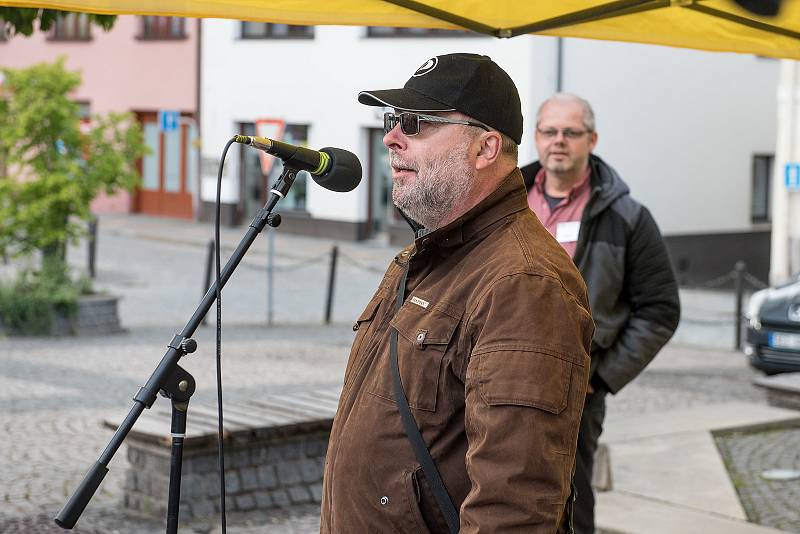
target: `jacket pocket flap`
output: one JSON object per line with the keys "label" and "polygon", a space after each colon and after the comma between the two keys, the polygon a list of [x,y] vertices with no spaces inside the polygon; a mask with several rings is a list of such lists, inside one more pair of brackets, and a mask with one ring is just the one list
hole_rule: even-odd
{"label": "jacket pocket flap", "polygon": [[444,304],[438,304],[427,309],[413,303],[408,300],[400,309],[391,322],[391,326],[395,328],[401,336],[410,342],[416,347],[424,349],[430,345],[444,350],[449,343],[460,321],[463,310],[460,312],[452,306]]}
{"label": "jacket pocket flap", "polygon": [[479,371],[479,387],[482,398],[490,405],[514,405],[535,407],[557,415],[564,410],[568,402],[570,382],[573,363],[557,354],[544,350],[498,350],[480,354]]}
{"label": "jacket pocket flap", "polygon": [[385,292],[378,291],[369,302],[361,314],[358,318],[356,322],[359,323],[373,319],[383,299]]}

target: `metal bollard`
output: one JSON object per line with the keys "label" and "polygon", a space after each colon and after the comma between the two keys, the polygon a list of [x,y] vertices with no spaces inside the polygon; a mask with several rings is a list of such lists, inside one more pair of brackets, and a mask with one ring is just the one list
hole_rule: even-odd
{"label": "metal bollard", "polygon": [[324,324],[330,324],[332,311],[333,299],[335,280],[336,266],[338,255],[338,246],[334,245],[331,251],[330,269],[329,274],[327,293],[326,306]]}
{"label": "metal bollard", "polygon": [[96,272],[95,266],[96,260],[96,250],[97,236],[98,218],[93,216],[90,219],[88,223],[88,256],[87,260],[89,277],[95,280]]}
{"label": "metal bollard", "polygon": [[[209,289],[211,284],[212,268],[214,260],[214,240],[210,239],[208,245],[207,250],[207,254],[204,277],[204,285],[201,292],[201,298],[203,298]],[[201,320],[201,326],[206,324],[207,315]]]}
{"label": "metal bollard", "polygon": [[741,260],[736,262],[734,269],[734,283],[736,299],[735,312],[735,320],[734,327],[735,331],[734,350],[741,350],[742,319],[742,312],[744,281],[746,270],[746,264]]}

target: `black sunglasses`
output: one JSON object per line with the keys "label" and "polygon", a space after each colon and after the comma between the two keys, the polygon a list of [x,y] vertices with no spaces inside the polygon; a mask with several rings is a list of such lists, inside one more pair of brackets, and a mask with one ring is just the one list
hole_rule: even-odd
{"label": "black sunglasses", "polygon": [[398,113],[386,112],[384,115],[384,134],[388,134],[393,128],[399,124],[403,134],[407,136],[413,136],[419,134],[421,122],[445,124],[459,124],[473,126],[481,128],[487,131],[492,131],[486,125],[473,121],[454,119],[448,119],[443,117],[407,112]]}

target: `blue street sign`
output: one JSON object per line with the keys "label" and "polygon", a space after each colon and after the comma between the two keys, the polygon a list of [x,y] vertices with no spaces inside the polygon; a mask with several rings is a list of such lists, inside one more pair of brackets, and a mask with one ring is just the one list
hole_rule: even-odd
{"label": "blue street sign", "polygon": [[158,117],[159,129],[163,132],[169,132],[177,130],[179,125],[179,117],[180,115],[178,111],[170,110],[162,110],[158,112]]}
{"label": "blue street sign", "polygon": [[785,185],[788,190],[792,191],[796,191],[800,190],[800,163],[796,162],[785,163]]}

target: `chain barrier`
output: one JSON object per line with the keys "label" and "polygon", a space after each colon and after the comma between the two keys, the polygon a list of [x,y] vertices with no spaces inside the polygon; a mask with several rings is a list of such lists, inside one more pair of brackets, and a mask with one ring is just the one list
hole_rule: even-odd
{"label": "chain barrier", "polygon": [[379,274],[383,274],[386,269],[384,268],[379,268],[368,265],[345,254],[340,251],[338,256],[347,263],[355,267],[366,271],[372,273]]}
{"label": "chain barrier", "polygon": [[[698,289],[714,289],[722,287],[727,283],[735,281],[737,276],[736,270],[733,271],[693,286]],[[763,289],[769,287],[768,285],[753,275],[747,272],[742,272],[743,281],[750,285],[753,289]]]}
{"label": "chain barrier", "polygon": [[737,261],[732,271],[697,285],[695,287],[701,289],[716,289],[731,284],[735,293],[735,310],[730,318],[710,319],[681,316],[681,322],[698,325],[716,326],[732,324],[734,331],[734,349],[740,350],[742,346],[742,333],[745,322],[745,317],[743,308],[744,300],[745,286],[758,290],[769,287],[767,283],[763,282],[746,270],[746,264],[742,261]]}
{"label": "chain barrier", "polygon": [[[329,268],[324,314],[324,324],[329,324],[331,320],[334,297],[334,290],[336,274],[336,265],[339,258],[350,265],[367,272],[378,274],[382,274],[384,269],[371,266],[340,252],[337,245],[333,245],[332,249],[315,256],[279,266],[273,265],[267,265],[267,270],[272,273],[295,272],[303,268],[318,264],[327,264]],[[213,255],[212,256],[214,241],[210,240],[206,263],[206,270],[203,289],[203,295],[210,284],[210,274]],[[268,319],[271,325],[271,305],[268,299]],[[263,266],[249,265],[254,268],[263,269]]]}
{"label": "chain barrier", "polygon": [[271,267],[274,272],[283,272],[292,271],[317,263],[324,263],[328,261],[330,257],[330,252],[326,252],[311,258],[298,261],[294,263],[286,265],[275,266]]}
{"label": "chain barrier", "polygon": [[749,273],[745,272],[743,275],[744,277],[744,281],[748,282],[753,288],[758,289],[764,289],[770,286]]}
{"label": "chain barrier", "polygon": [[732,321],[736,321],[733,313],[730,318],[722,319],[703,319],[699,318],[687,317],[682,315],[680,319],[681,322],[699,325],[717,326],[722,325],[730,325]]}
{"label": "chain barrier", "polygon": [[696,287],[704,289],[709,289],[718,288],[723,286],[727,283],[733,281],[735,278],[735,270],[730,272],[716,278],[707,281],[702,283]]}

